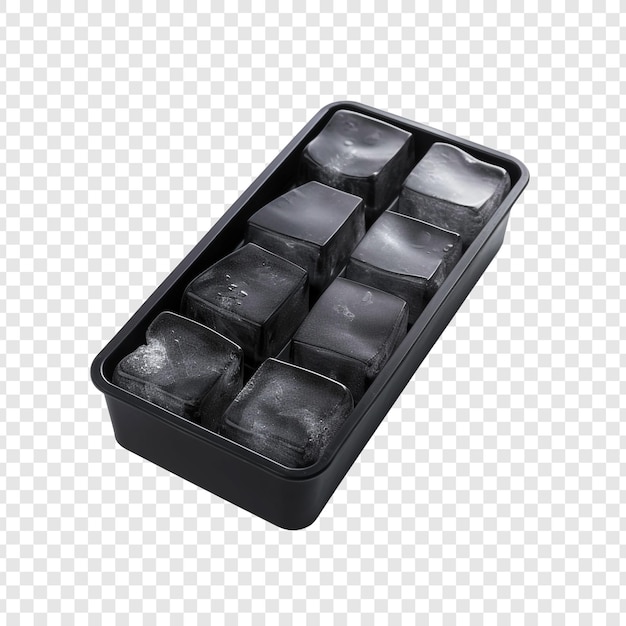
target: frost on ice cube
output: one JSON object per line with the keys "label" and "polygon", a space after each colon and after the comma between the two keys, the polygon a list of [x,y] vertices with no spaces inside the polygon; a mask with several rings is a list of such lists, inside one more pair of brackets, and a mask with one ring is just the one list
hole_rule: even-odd
{"label": "frost on ice cube", "polygon": [[394,350],[404,337],[407,331],[408,307],[402,299],[388,293],[338,277],[322,295],[294,336],[291,346],[291,360],[296,364],[318,372],[343,383],[350,389],[357,402],[385,364]]}
{"label": "frost on ice cube", "polygon": [[398,212],[426,221],[461,235],[464,248],[468,247],[500,204],[510,188],[510,177],[503,168],[478,160],[457,147],[443,143],[435,143],[412,171],[404,182],[399,201]]}
{"label": "frost on ice cube", "polygon": [[340,109],[332,117],[325,127],[305,148],[302,155],[300,169],[300,181],[316,180],[364,199],[367,226],[371,224],[399,193],[401,184],[415,161],[412,134],[390,124],[359,113]]}
{"label": "frost on ice cube", "polygon": [[344,266],[351,252],[365,233],[363,199],[316,182],[309,182],[280,196],[256,212],[248,221],[246,239],[295,263],[308,271],[312,297],[317,298]]}
{"label": "frost on ice cube", "polygon": [[409,324],[414,323],[426,304],[445,279],[460,257],[462,245],[459,235],[410,217],[386,211],[374,224],[352,254],[346,269],[346,278],[392,293],[406,301],[409,306]]}
{"label": "frost on ice cube", "polygon": [[275,355],[284,347],[308,311],[308,283],[307,272],[300,267],[252,243],[248,243],[217,262],[189,284],[183,296],[182,309],[184,314],[214,329],[233,340],[242,347],[248,365],[259,365],[265,358]]}
{"label": "frost on ice cube", "polygon": [[154,404],[209,428],[215,429],[222,413],[242,388],[242,349],[233,342],[201,324],[170,312],[163,312],[151,323],[146,332],[146,343],[122,359],[115,368],[112,380],[114,384]]}
{"label": "frost on ice cube", "polygon": [[344,386],[315,373],[275,359],[268,359],[259,368],[224,414],[220,424],[220,434],[268,458],[288,467],[298,468],[313,464],[319,457],[338,429],[354,408],[351,394]]}

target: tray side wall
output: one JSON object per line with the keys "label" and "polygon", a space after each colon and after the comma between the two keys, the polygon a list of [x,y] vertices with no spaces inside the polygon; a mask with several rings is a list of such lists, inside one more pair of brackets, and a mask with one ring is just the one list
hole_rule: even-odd
{"label": "tray side wall", "polygon": [[328,499],[324,500],[320,488],[320,475],[308,480],[292,481],[279,478],[218,448],[208,447],[205,441],[167,422],[157,419],[150,413],[130,406],[108,395],[106,399],[116,439],[124,448],[264,519],[278,526],[292,530],[306,527],[314,521]]}

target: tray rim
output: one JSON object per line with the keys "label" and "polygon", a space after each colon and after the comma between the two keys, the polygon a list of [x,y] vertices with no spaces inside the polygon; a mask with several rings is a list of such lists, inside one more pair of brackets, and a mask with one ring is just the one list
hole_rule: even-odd
{"label": "tray rim", "polygon": [[[528,183],[530,176],[527,168],[520,160],[507,154],[372,106],[354,101],[339,100],[322,107],[265,168],[144,302],[97,355],[91,364],[91,379],[98,390],[150,415],[204,441],[209,447],[216,446],[263,471],[289,481],[307,481],[326,472],[337,458],[352,432],[371,410],[376,398],[393,379],[395,374],[450,296],[472,262],[503,220],[507,219],[512,206]],[[341,108],[371,116],[409,131],[429,135],[435,141],[445,141],[461,148],[480,158],[489,157],[507,164],[507,171],[516,171],[517,180],[479,234],[465,251],[391,357],[319,459],[313,464],[304,468],[291,468],[281,465],[226,438],[128,392],[109,381],[104,374],[105,364],[127,339],[140,322],[150,315],[154,316],[158,303],[177,282],[184,273],[224,230],[229,223],[275,172],[293,153],[324,119]],[[387,413],[376,418],[375,429]],[[162,309],[156,310],[156,315],[167,309]],[[419,362],[412,371],[417,371]]]}

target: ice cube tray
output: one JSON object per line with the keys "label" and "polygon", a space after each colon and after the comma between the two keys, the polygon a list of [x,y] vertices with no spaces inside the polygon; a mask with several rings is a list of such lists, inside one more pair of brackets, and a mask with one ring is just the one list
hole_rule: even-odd
{"label": "ice cube tray", "polygon": [[[155,291],[93,361],[91,373],[94,384],[104,393],[117,441],[126,448],[178,475],[283,528],[296,529],[306,527],[313,522],[432,346],[458,309],[502,244],[511,207],[528,183],[529,175],[524,165],[513,157],[395,115],[356,102],[335,102],[321,109],[242,195],[209,232]],[[258,210],[303,182],[307,169],[303,163],[306,147],[321,134],[335,114],[341,111],[356,113],[390,125],[411,135],[411,170],[435,142],[442,142],[458,147],[477,159],[504,168],[510,177],[511,188],[428,302],[388,360],[316,461],[305,467],[286,467],[196,423],[149,402],[113,384],[113,374],[117,363],[144,343],[146,330],[159,314],[165,311],[180,312],[183,293],[190,282],[215,263],[243,245],[248,219]],[[386,210],[397,210],[399,188]],[[288,343],[276,357],[289,361]]]}

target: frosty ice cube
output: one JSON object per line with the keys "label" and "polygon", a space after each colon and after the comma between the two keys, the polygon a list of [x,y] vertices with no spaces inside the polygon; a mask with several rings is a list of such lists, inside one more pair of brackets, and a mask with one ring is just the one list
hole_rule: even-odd
{"label": "frosty ice cube", "polygon": [[457,147],[443,143],[435,143],[412,171],[404,182],[399,201],[398,212],[420,219],[460,234],[465,248],[471,243],[495,211],[510,188],[510,177],[503,168],[478,160]]}
{"label": "frosty ice cube", "polygon": [[315,298],[323,291],[343,267],[355,246],[365,233],[365,227],[362,198],[332,188],[317,182],[309,182],[280,196],[256,212],[248,221],[246,241],[251,241],[308,270],[311,293]]}
{"label": "frosty ice cube", "polygon": [[122,359],[115,368],[112,380],[114,384],[154,404],[214,430],[223,412],[242,388],[242,364],[243,356],[241,348],[225,337],[198,323],[171,312],[163,312],[156,317],[146,331],[146,343]]}
{"label": "frosty ice cube", "polygon": [[461,241],[459,235],[410,217],[386,211],[374,224],[352,254],[345,271],[346,278],[387,291],[405,300],[409,306],[409,321],[411,325],[461,256]]}
{"label": "frosty ice cube", "polygon": [[308,312],[308,283],[307,272],[300,267],[252,243],[249,243],[218,261],[189,284],[184,293],[182,305],[182,313],[227,336],[242,347],[247,364],[253,366],[278,353],[288,341],[295,330]]}
{"label": "frosty ice cube", "polygon": [[296,468],[311,465],[317,460],[338,429],[353,409],[353,401],[349,391],[343,385],[315,373],[275,359],[268,359],[263,363],[224,414],[220,424],[220,434],[285,466]]}
{"label": "frosty ice cube", "polygon": [[302,155],[300,170],[300,181],[315,180],[363,198],[367,226],[371,224],[399,193],[401,184],[415,161],[412,134],[385,122],[352,111],[340,110],[335,113],[325,127],[305,148]]}
{"label": "frosty ice cube", "polygon": [[390,356],[407,332],[408,307],[402,299],[388,293],[338,277],[322,295],[294,336],[291,346],[291,360],[296,364],[318,372],[343,383],[349,388],[356,403],[385,364]]}

